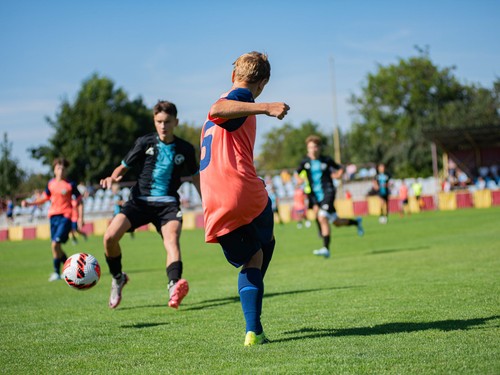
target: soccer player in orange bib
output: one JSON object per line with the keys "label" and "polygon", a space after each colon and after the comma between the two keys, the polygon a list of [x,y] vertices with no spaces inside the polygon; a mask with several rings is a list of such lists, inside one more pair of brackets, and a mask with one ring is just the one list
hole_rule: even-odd
{"label": "soccer player in orange bib", "polygon": [[61,265],[66,261],[67,257],[66,253],[62,250],[62,244],[66,243],[72,228],[72,195],[76,200],[76,204],[78,212],[78,225],[83,228],[83,205],[81,201],[81,195],[75,183],[66,179],[66,169],[70,164],[65,158],[56,158],[53,163],[54,171],[54,177],[49,181],[45,190],[41,197],[32,202],[22,201],[23,207],[43,204],[50,199],[51,205],[48,212],[48,216],[50,220],[51,244],[54,272],[49,276],[49,281],[55,281],[61,279],[60,272]]}
{"label": "soccer player in orange bib", "polygon": [[289,106],[283,102],[265,103],[253,102],[262,92],[270,77],[270,64],[266,55],[258,52],[250,52],[239,57],[233,65],[231,90],[223,95],[211,108],[202,130],[201,139],[200,179],[203,202],[206,242],[220,244],[228,262],[237,268],[242,267],[238,279],[238,289],[246,325],[245,347],[268,342],[263,330],[260,318],[264,288],[263,279],[273,254],[275,243],[273,231],[273,214],[270,201],[264,183],[257,175],[253,162],[253,155],[256,132],[256,115],[261,114],[283,119],[289,110]]}

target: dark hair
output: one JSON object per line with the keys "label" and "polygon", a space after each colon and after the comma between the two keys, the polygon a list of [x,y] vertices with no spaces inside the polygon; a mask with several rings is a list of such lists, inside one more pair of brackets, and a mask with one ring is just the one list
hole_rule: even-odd
{"label": "dark hair", "polygon": [[58,157],[53,160],[53,167],[55,167],[57,165],[63,165],[65,168],[69,166],[69,164],[70,164],[68,160],[62,157]]}
{"label": "dark hair", "polygon": [[322,141],[320,137],[316,135],[311,135],[306,138],[305,143],[306,145],[310,143],[311,142],[315,143],[318,146],[322,146]]}
{"label": "dark hair", "polygon": [[159,100],[153,109],[154,115],[163,112],[167,114],[172,116],[177,117],[177,110],[176,105],[168,101],[160,100]]}

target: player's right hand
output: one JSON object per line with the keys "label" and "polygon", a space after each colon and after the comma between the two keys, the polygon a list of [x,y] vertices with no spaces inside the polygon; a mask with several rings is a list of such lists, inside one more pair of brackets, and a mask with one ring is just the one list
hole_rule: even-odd
{"label": "player's right hand", "polygon": [[122,176],[117,177],[119,178],[114,178],[111,176],[105,178],[100,180],[100,186],[105,189],[111,189],[113,183],[118,182],[122,179]]}
{"label": "player's right hand", "polygon": [[276,102],[274,103],[268,103],[268,110],[267,115],[272,117],[276,117],[281,120],[282,119],[286,116],[288,111],[290,108],[286,103],[280,102]]}

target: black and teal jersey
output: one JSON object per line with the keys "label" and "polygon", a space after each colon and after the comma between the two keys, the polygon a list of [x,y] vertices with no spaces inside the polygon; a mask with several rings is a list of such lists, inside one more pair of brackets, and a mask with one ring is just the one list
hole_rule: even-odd
{"label": "black and teal jersey", "polygon": [[178,137],[174,137],[174,142],[167,144],[162,142],[156,133],[151,133],[137,139],[133,148],[130,150],[122,161],[122,165],[128,168],[138,168],[138,179],[131,192],[132,198],[136,198],[152,202],[179,202],[179,196],[177,192],[181,184],[181,177],[190,176],[199,173],[199,168],[196,160],[194,147],[188,142]]}
{"label": "black and teal jersey", "polygon": [[307,177],[307,181],[311,190],[310,194],[314,194],[317,201],[319,202],[323,201],[326,196],[334,196],[335,188],[331,176],[332,172],[336,170],[343,169],[342,165],[337,164],[333,159],[327,156],[320,155],[318,159],[312,159],[306,156],[301,162],[297,170],[299,176],[304,170]]}
{"label": "black and teal jersey", "polygon": [[389,181],[391,177],[388,174],[384,173],[377,173],[376,177],[375,175],[375,180],[377,181],[379,189],[378,194],[382,196],[388,196],[389,194]]}

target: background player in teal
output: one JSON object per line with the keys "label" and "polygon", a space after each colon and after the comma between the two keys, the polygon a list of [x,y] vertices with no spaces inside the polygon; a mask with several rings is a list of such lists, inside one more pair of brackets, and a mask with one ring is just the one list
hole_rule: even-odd
{"label": "background player in teal", "polygon": [[375,188],[381,201],[381,209],[380,213],[379,222],[386,225],[388,218],[388,203],[390,191],[390,177],[385,171],[385,165],[381,163],[377,167],[377,173],[374,179]]}
{"label": "background player in teal", "polygon": [[121,301],[122,289],[128,281],[128,276],[122,270],[120,240],[125,233],[148,223],[153,223],[163,239],[163,243],[167,253],[166,270],[169,281],[169,307],[177,308],[188,292],[189,288],[187,281],[181,278],[183,268],[181,257],[179,240],[182,226],[182,214],[177,191],[181,184],[181,177],[192,176],[192,181],[200,193],[198,165],[196,160],[194,147],[189,143],[175,136],[173,132],[178,123],[176,105],[166,101],[159,101],[154,108],[154,121],[157,132],[146,135],[137,139],[134,146],[110,176],[101,180],[102,187],[111,188],[113,184],[121,180],[129,168],[135,166],[138,170],[138,179],[131,192],[131,198],[123,206],[121,211],[112,220],[104,236],[104,245],[107,263],[113,277],[109,307],[116,308]]}
{"label": "background player in teal", "polygon": [[321,138],[312,134],[305,141],[307,149],[307,156],[303,159],[295,173],[295,177],[299,184],[303,182],[301,176],[306,175],[306,185],[309,185],[308,194],[309,206],[314,212],[323,242],[323,247],[318,250],[314,250],[313,254],[328,258],[330,255],[330,222],[338,227],[343,226],[356,226],[358,231],[358,235],[362,236],[364,233],[361,223],[361,217],[356,220],[350,219],[339,218],[336,212],[334,204],[336,189],[333,183],[332,179],[336,179],[341,177],[343,173],[343,167],[335,162],[329,157],[321,154]]}

